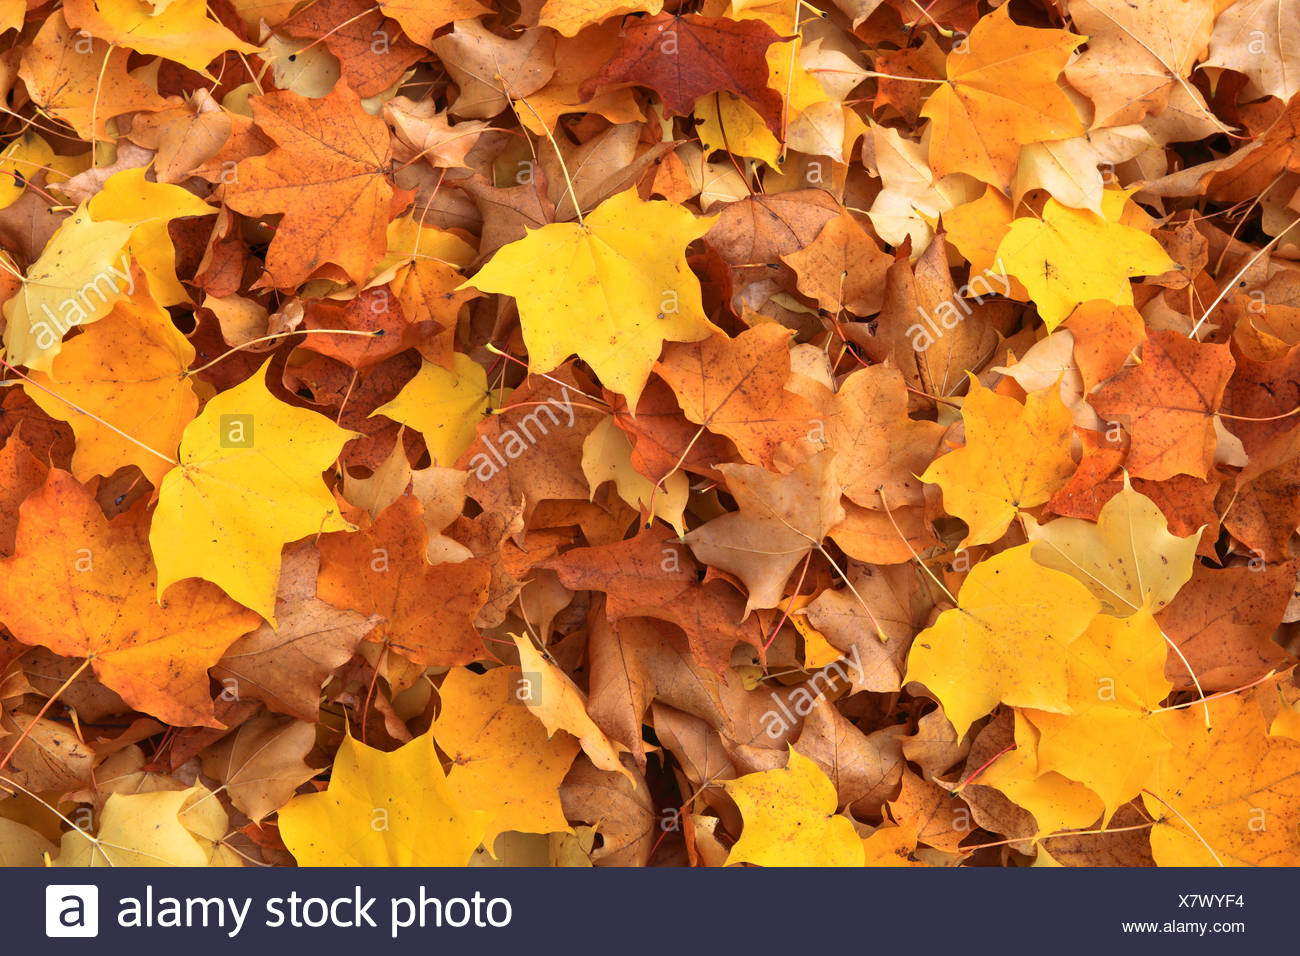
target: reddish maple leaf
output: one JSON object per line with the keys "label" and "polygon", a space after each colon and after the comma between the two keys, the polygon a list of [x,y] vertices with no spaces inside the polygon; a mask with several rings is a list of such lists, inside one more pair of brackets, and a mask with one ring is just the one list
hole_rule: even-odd
{"label": "reddish maple leaf", "polygon": [[600,88],[615,84],[632,83],[649,87],[659,94],[669,115],[688,115],[699,97],[725,90],[736,94],[752,105],[775,135],[782,137],[784,104],[781,95],[768,87],[767,48],[782,38],[767,24],[758,20],[739,21],[693,14],[679,16],[665,13],[650,17],[626,19],[624,23],[622,47],[617,55],[579,89],[584,99],[591,99]]}

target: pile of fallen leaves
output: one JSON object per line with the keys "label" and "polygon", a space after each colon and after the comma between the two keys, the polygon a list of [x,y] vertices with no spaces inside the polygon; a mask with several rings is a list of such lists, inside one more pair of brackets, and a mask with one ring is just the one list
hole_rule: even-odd
{"label": "pile of fallen leaves", "polygon": [[60,865],[510,864],[515,865],[1211,865],[1300,863],[1299,601],[1300,412],[1300,23],[1293,0],[711,0],[664,9],[660,0],[219,0],[0,0],[4,143],[0,158],[0,289],[4,320],[0,440],[0,863]]}

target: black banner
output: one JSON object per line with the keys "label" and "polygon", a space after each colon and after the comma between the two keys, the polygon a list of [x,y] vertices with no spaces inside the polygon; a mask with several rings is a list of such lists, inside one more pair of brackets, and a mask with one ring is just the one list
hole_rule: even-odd
{"label": "black banner", "polygon": [[485,868],[453,870],[232,869],[0,870],[4,952],[92,951],[92,940],[115,951],[154,952],[175,944],[187,956],[252,945],[258,954],[289,942],[316,956],[385,947],[456,953],[584,952],[713,954],[740,947],[751,953],[879,952],[888,947],[917,947],[919,952],[1099,953],[1288,952],[1294,948],[1292,871],[1083,869],[781,870],[765,869],[535,870]]}

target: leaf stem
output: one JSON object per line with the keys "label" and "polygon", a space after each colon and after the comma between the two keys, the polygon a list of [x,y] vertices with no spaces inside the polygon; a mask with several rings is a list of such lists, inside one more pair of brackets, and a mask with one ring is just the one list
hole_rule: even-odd
{"label": "leaf stem", "polygon": [[36,381],[20,371],[3,359],[0,359],[0,365],[14,374],[27,383],[64,403],[77,412],[87,417],[108,429],[135,445],[175,467],[179,466],[179,461],[142,442],[103,419]]}
{"label": "leaf stem", "polygon": [[271,334],[253,339],[231,348],[226,352],[198,368],[189,369],[184,373],[185,377],[191,377],[205,371],[231,355],[257,344],[294,335],[322,334],[337,335],[349,335],[373,338],[383,334],[382,330],[367,331],[326,329],[297,329],[284,332]]}

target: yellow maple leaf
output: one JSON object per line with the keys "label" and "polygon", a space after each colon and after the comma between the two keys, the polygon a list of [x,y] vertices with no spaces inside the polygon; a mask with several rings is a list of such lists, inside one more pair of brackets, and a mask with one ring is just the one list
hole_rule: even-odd
{"label": "yellow maple leaf", "polygon": [[1011,397],[995,394],[972,376],[969,393],[962,405],[966,444],[934,461],[920,478],[924,481],[941,485],[945,510],[966,522],[969,531],[960,548],[990,543],[1001,537],[1020,509],[1032,508],[1045,502],[1068,480],[1076,467],[1071,450],[1073,415],[1061,400],[1058,388],[1052,387],[1029,393],[1023,406]]}
{"label": "yellow maple leaf", "polygon": [[[458,20],[482,17],[489,12],[489,8],[475,0],[392,0],[386,0],[378,5],[385,15],[397,21],[406,35],[420,45],[429,46],[437,30]],[[295,3],[287,3],[291,10]],[[280,22],[270,18],[269,23]]]}
{"label": "yellow maple leaf", "polygon": [[1032,814],[1038,827],[1037,837],[1041,838],[1061,831],[1088,827],[1096,821],[1102,812],[1102,801],[1088,787],[1057,772],[1043,769],[1035,757],[1037,730],[1017,711],[1015,725],[1016,748],[999,757],[978,776],[978,783],[996,788],[1012,801]]}
{"label": "yellow maple leaf", "polygon": [[685,534],[684,513],[689,495],[689,480],[683,470],[668,475],[659,486],[636,470],[632,461],[633,442],[617,425],[614,416],[606,416],[597,423],[583,443],[582,469],[594,499],[596,492],[606,482],[613,481],[620,498],[633,509],[644,509],[673,527],[681,537]]}
{"label": "yellow maple leaf", "polygon": [[545,659],[525,635],[511,635],[518,651],[522,673],[514,692],[516,702],[522,704],[543,724],[550,736],[562,730],[577,738],[583,750],[595,765],[602,770],[621,773],[635,786],[635,778],[622,764],[618,754],[626,748],[611,741],[588,715],[585,695],[563,671]]}
{"label": "yellow maple leaf", "polygon": [[1054,330],[1079,305],[1099,298],[1115,305],[1133,305],[1131,277],[1158,274],[1180,268],[1153,237],[1139,229],[1089,211],[1067,207],[1049,198],[1040,217],[1015,218],[995,252],[1006,272],[1019,280],[1028,292],[1049,330]]}
{"label": "yellow maple leaf", "polygon": [[252,377],[212,398],[197,417],[186,427],[180,445],[179,464],[163,477],[149,539],[158,570],[158,595],[174,582],[190,576],[214,582],[233,598],[273,623],[281,545],[309,535],[356,529],[341,517],[333,496],[319,475],[336,460],[344,444],[356,436],[320,414],[278,402],[263,383],[270,359]]}
{"label": "yellow maple leaf", "polygon": [[1167,643],[1152,615],[1144,610],[1123,619],[1100,614],[1068,650],[1068,700],[1072,714],[1054,714],[1030,710],[1023,712],[1038,730],[1037,758],[1039,772],[1055,771],[1083,784],[1100,796],[1105,805],[1104,826],[1122,805],[1135,798],[1150,781],[1159,759],[1171,746],[1161,723],[1152,712],[1170,692],[1171,685],[1164,677]]}
{"label": "yellow maple leaf", "polygon": [[1084,38],[1065,31],[1023,27],[1012,22],[1007,6],[1000,6],[978,21],[967,39],[947,56],[947,81],[929,97],[920,114],[932,122],[928,159],[937,177],[961,171],[1006,191],[1014,173],[1021,145],[1082,135],[1085,128],[1057,79]]}
{"label": "yellow maple leaf", "polygon": [[482,811],[463,809],[448,783],[435,748],[433,732],[428,732],[387,754],[346,736],[335,757],[327,791],[297,796],[278,813],[280,835],[300,866],[465,866],[484,837],[488,815]]}
{"label": "yellow maple leaf", "polygon": [[210,215],[219,211],[180,186],[146,181],[143,166],[120,171],[109,178],[100,192],[90,199],[87,208],[92,220],[136,223],[126,248],[148,276],[149,288],[159,305],[165,307],[190,302],[189,296],[177,278],[175,268],[176,252],[168,231],[168,224],[172,219]]}
{"label": "yellow maple leaf", "polygon": [[70,25],[109,42],[144,54],[160,56],[184,65],[207,76],[206,68],[213,59],[228,50],[246,54],[260,52],[258,46],[243,41],[224,26],[207,18],[207,0],[172,0],[160,9],[146,0],[67,0],[63,9]]}
{"label": "yellow maple leaf", "polygon": [[[13,138],[0,154],[0,209],[9,207],[21,197],[26,190],[28,181],[36,178],[41,170],[45,170],[45,187],[57,185],[88,166],[89,153],[78,156],[58,156],[43,138],[30,129]],[[0,6],[0,18],[4,9]]]}
{"label": "yellow maple leaf", "polygon": [[1101,606],[1088,590],[1068,575],[1036,564],[1030,557],[1031,545],[1020,545],[978,563],[967,576],[958,595],[958,607],[944,611],[933,625],[917,635],[910,651],[905,680],[920,682],[936,695],[960,739],[975,720],[991,711],[999,702],[1061,713],[1068,709],[1066,670],[1068,646],[1084,631]]}
{"label": "yellow maple leaf", "polygon": [[1026,532],[1032,543],[1035,562],[1074,576],[1100,600],[1105,613],[1120,616],[1146,609],[1156,613],[1165,607],[1190,578],[1201,532],[1182,538],[1169,532],[1165,517],[1153,501],[1132,488],[1126,473],[1123,488],[1102,507],[1096,522],[1063,517],[1041,525],[1028,516],[1024,516]]}
{"label": "yellow maple leaf", "polygon": [[478,676],[464,667],[451,670],[438,690],[441,708],[432,728],[437,744],[453,763],[447,777],[450,790],[460,805],[489,813],[483,844],[491,850],[498,834],[506,830],[533,833],[571,832],[560,803],[559,786],[580,748],[574,737],[564,732],[549,737],[544,726],[519,702],[511,699],[523,675],[517,667],[500,667]]}
{"label": "yellow maple leaf", "polygon": [[7,320],[4,337],[10,363],[49,373],[53,362],[61,347],[63,336],[74,327],[87,325],[107,315],[117,300],[134,293],[134,281],[124,249],[137,223],[116,221],[94,222],[84,205],[60,225],[36,261],[28,269],[18,293],[4,303],[3,311]]}
{"label": "yellow maple leaf", "polygon": [[512,295],[517,301],[531,372],[550,372],[571,355],[577,355],[589,364],[605,386],[626,396],[633,409],[665,341],[698,342],[716,331],[702,310],[700,285],[685,260],[685,246],[708,231],[714,220],[662,201],[643,202],[631,188],[606,200],[581,223],[552,223],[530,231],[524,238],[503,246],[467,285],[484,291]]}
{"label": "yellow maple leaf", "polygon": [[63,835],[59,854],[53,865],[57,867],[144,867],[175,866],[198,867],[243,865],[239,856],[219,843],[228,830],[228,818],[220,803],[206,787],[198,783],[187,789],[164,790],[142,793],[110,793],[105,802],[96,834],[92,837],[76,826]]}
{"label": "yellow maple leaf", "polygon": [[706,154],[719,150],[726,150],[737,156],[751,157],[762,161],[775,170],[781,163],[781,145],[758,113],[743,100],[729,92],[704,95],[696,101],[693,112],[697,123],[696,130],[702,148]]}
{"label": "yellow maple leaf", "polygon": [[848,818],[837,813],[837,795],[834,785],[813,761],[790,748],[786,767],[749,774],[723,784],[740,809],[744,820],[743,832],[727,856],[726,865],[750,863],[762,866],[861,866],[865,865],[865,845]]}
{"label": "yellow maple leaf", "polygon": [[563,36],[573,37],[586,26],[601,23],[613,17],[635,12],[645,12],[652,15],[659,13],[663,7],[663,0],[544,0],[539,20],[540,26],[552,28]]}
{"label": "yellow maple leaf", "polygon": [[491,409],[491,400],[485,370],[466,355],[458,352],[453,354],[453,369],[448,369],[425,360],[417,374],[405,385],[394,399],[374,411],[370,417],[382,415],[419,431],[424,438],[434,466],[450,467],[474,441],[477,426]]}

